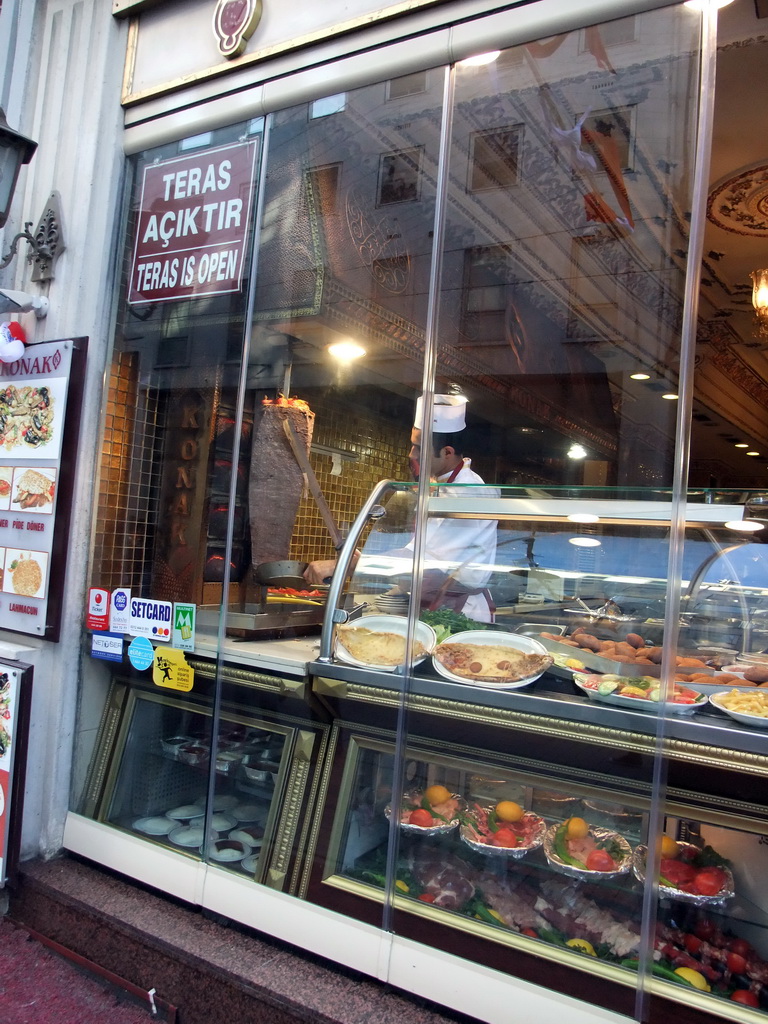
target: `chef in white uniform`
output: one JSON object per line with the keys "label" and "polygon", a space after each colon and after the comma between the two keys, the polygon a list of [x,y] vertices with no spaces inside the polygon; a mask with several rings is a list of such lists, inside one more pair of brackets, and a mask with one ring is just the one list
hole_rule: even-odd
{"label": "chef in white uniform", "polygon": [[[497,521],[430,517],[427,522],[422,585],[422,606],[429,609],[450,608],[480,622],[493,621],[494,607],[487,585],[495,561]],[[498,488],[484,485],[484,481],[471,467],[471,460],[463,454],[463,433],[465,429],[466,400],[463,396],[435,395],[433,408],[431,454],[421,451],[421,427],[414,425],[409,460],[416,480],[426,470],[435,483],[445,484],[438,489],[441,496],[498,498]],[[310,584],[318,584],[333,573],[335,567],[334,561],[318,561],[310,564],[304,575]],[[381,552],[391,558],[402,558],[410,566],[413,560],[415,537],[397,551]],[[415,423],[422,423],[422,407],[420,398],[417,403]],[[470,489],[465,484],[480,485]]]}

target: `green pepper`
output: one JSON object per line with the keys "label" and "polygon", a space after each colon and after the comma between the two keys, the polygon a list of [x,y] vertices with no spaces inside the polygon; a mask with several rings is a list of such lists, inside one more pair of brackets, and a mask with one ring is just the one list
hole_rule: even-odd
{"label": "green pepper", "polygon": [[[695,988],[695,986],[673,970],[657,963],[653,963],[651,967],[651,972],[653,975],[688,987]],[[620,962],[620,966],[638,971],[639,961],[635,959],[625,959]]]}
{"label": "green pepper", "polygon": [[501,923],[498,918],[491,913],[490,909],[483,904],[478,902],[474,907],[474,916],[479,919],[487,923],[493,924],[497,926]]}
{"label": "green pepper", "polygon": [[554,838],[554,851],[558,857],[564,864],[584,868],[584,863],[572,857],[568,851],[566,840],[567,823],[565,823],[556,830]]}

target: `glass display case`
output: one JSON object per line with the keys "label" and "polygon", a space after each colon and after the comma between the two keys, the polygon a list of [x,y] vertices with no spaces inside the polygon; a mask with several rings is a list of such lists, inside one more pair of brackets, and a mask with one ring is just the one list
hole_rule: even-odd
{"label": "glass display case", "polygon": [[212,666],[196,662],[197,675],[208,681],[193,694],[172,694],[117,676],[113,681],[79,810],[85,815],[169,851],[238,872],[278,889],[296,887],[295,868],[300,861],[306,838],[306,810],[313,800],[328,729],[320,720],[312,721],[308,708],[269,709],[269,700],[255,707],[252,688],[271,681],[258,673],[244,674],[239,686],[228,681],[220,708],[212,700]]}
{"label": "glass display case", "polygon": [[[768,660],[759,626],[768,589],[768,565],[748,510],[722,494],[692,495],[679,511],[683,542],[679,567],[665,565],[676,512],[660,492],[580,490],[466,489],[463,495],[428,486],[424,532],[433,519],[495,523],[498,545],[493,563],[418,562],[419,528],[408,539],[386,527],[389,500],[398,510],[411,487],[384,483],[372,495],[349,539],[330,595],[320,659],[309,667],[315,692],[334,716],[336,758],[322,806],[325,841],[313,851],[307,883],[308,899],[367,921],[382,917],[393,932],[559,990],[583,990],[573,971],[589,977],[587,998],[620,1012],[664,1020],[669,1001],[735,1020],[743,1007],[768,1010],[768,910],[762,888],[768,816],[765,788]],[[495,609],[494,622],[483,622],[446,607],[436,610],[412,582],[437,572],[455,582],[468,568],[482,572]],[[359,539],[373,508],[378,516],[365,541]],[[354,565],[344,594],[345,553]],[[347,617],[366,599],[362,617]]]}

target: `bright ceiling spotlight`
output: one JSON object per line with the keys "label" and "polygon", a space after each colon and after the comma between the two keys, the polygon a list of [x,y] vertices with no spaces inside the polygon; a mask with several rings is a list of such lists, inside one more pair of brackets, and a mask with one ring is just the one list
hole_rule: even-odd
{"label": "bright ceiling spotlight", "polygon": [[755,457],[760,455],[760,452],[756,451],[748,451],[745,453],[749,456],[751,456]]}
{"label": "bright ceiling spotlight", "polygon": [[591,537],[573,537],[569,539],[569,543],[578,547],[594,547],[601,546],[601,542],[599,539]]}
{"label": "bright ceiling spotlight", "polygon": [[588,453],[582,445],[577,443],[573,443],[566,453],[568,458],[575,459],[582,459],[586,457]]}
{"label": "bright ceiling spotlight", "polygon": [[650,375],[646,373],[642,372],[638,372],[630,375],[630,379],[642,381],[650,379]]}
{"label": "bright ceiling spotlight", "polygon": [[351,362],[366,355],[366,350],[360,345],[350,339],[334,343],[328,346],[327,350],[331,356],[341,362]]}
{"label": "bright ceiling spotlight", "polygon": [[742,449],[744,448],[748,448],[750,446],[746,443],[736,443],[734,447]]}
{"label": "bright ceiling spotlight", "polygon": [[675,393],[668,392],[660,396],[665,400],[678,400],[679,396]]}
{"label": "bright ceiling spotlight", "polygon": [[599,518],[597,515],[589,513],[575,513],[567,516],[568,521],[577,523],[590,524],[598,522]]}
{"label": "bright ceiling spotlight", "polygon": [[732,521],[728,521],[724,523],[725,527],[731,530],[746,533],[757,532],[765,529],[764,524],[749,520],[736,520]]}

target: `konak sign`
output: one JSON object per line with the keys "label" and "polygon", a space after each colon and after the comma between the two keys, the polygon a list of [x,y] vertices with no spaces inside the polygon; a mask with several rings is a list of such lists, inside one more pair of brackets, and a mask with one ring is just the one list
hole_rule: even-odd
{"label": "konak sign", "polygon": [[128,298],[130,304],[172,301],[222,293],[238,291],[241,286],[254,186],[254,172],[258,142],[251,140],[147,165],[144,171]]}

